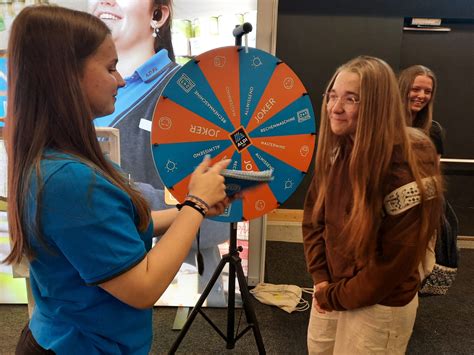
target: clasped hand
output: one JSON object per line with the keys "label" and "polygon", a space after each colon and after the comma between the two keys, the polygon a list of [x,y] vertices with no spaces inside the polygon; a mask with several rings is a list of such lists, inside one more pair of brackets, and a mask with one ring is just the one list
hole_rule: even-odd
{"label": "clasped hand", "polygon": [[319,291],[325,287],[329,284],[328,281],[323,281],[319,283],[315,285],[314,284],[313,302],[313,306],[314,306],[317,312],[323,314],[331,311],[327,311],[321,308],[316,298],[315,294]]}

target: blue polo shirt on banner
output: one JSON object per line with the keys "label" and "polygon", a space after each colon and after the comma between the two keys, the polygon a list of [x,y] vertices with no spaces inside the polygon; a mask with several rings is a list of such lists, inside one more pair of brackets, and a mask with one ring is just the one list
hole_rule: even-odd
{"label": "blue polo shirt on banner", "polygon": [[156,189],[163,189],[163,185],[156,172],[150,146],[150,129],[155,106],[165,86],[179,66],[170,60],[166,49],[162,49],[150,58],[129,77],[125,78],[125,87],[119,89],[115,106],[115,111],[110,115],[94,119],[94,125],[113,127],[120,130],[120,143],[121,167],[126,173],[130,173],[134,181],[151,184]]}
{"label": "blue polo shirt on banner", "polygon": [[170,60],[166,49],[162,49],[154,55],[134,72],[131,76],[124,78],[126,89],[120,88],[118,91],[116,104],[114,113],[107,116],[96,118],[93,125],[101,127],[107,126],[114,127],[137,106],[140,105],[142,100],[148,96],[150,91],[154,89],[163,79],[165,76],[169,75],[167,68],[178,66]]}
{"label": "blue polo shirt on banner", "polygon": [[[125,273],[143,260],[151,246],[153,224],[144,232],[137,231],[138,216],[129,196],[92,168],[71,155],[49,151],[40,164],[43,184],[41,206],[41,220],[40,229],[46,243],[39,242],[33,227],[27,230],[28,237],[36,256],[30,265],[31,286],[36,304],[29,326],[35,339],[43,348],[50,349],[59,354],[148,354],[152,341],[152,309],[139,310],[120,301],[97,285]],[[30,191],[27,203],[27,225],[32,225],[36,214],[36,177],[34,173],[30,181]]]}

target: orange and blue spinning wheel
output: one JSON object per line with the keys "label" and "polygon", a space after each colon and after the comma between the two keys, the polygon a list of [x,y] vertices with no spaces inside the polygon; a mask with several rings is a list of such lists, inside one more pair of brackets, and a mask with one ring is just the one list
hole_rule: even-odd
{"label": "orange and blue spinning wheel", "polygon": [[309,169],[315,144],[316,123],[310,99],[302,83],[294,72],[278,58],[258,49],[232,46],[219,48],[201,54],[178,70],[168,83],[156,106],[152,124],[151,139],[154,162],[164,184],[180,202],[186,197],[190,175],[208,153],[214,162],[228,158],[232,160],[227,169],[250,171],[273,170],[274,180],[243,192],[243,198],[232,203],[224,214],[212,219],[225,222],[235,222],[260,217],[276,208],[291,196]]}

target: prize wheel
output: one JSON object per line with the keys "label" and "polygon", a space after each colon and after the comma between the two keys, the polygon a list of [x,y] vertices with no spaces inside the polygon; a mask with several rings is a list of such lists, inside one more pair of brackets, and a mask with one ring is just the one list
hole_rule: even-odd
{"label": "prize wheel", "polygon": [[315,117],[309,97],[301,81],[287,65],[272,55],[257,49],[232,46],[219,48],[203,53],[180,68],[168,83],[156,105],[152,122],[151,139],[154,162],[164,184],[178,201],[183,201],[188,191],[188,183],[195,168],[208,153],[213,163],[226,158],[233,159],[227,168],[248,171],[262,171],[272,169],[274,179],[255,188],[243,191],[243,198],[232,203],[223,214],[212,219],[225,222],[235,222],[259,217],[278,207],[293,193],[307,172],[312,159],[315,142]]}

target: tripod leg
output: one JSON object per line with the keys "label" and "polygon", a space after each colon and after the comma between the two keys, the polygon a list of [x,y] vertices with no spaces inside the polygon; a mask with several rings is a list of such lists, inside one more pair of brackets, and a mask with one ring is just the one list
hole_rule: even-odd
{"label": "tripod leg", "polygon": [[234,333],[235,319],[235,275],[236,275],[234,262],[232,262],[232,257],[230,256],[229,264],[228,295],[227,321],[227,340],[226,349],[233,349],[235,345],[235,337]]}
{"label": "tripod leg", "polygon": [[258,348],[259,354],[264,354],[266,353],[262,337],[260,332],[258,323],[253,307],[251,303],[251,297],[241,263],[240,257],[237,262],[235,267],[239,284],[240,292],[241,292],[243,305],[247,320],[247,323],[251,324],[253,331],[256,343]]}
{"label": "tripod leg", "polygon": [[225,265],[228,261],[226,258],[222,258],[220,262],[198,301],[194,307],[191,313],[188,317],[184,325],[177,338],[173,344],[169,352],[171,354],[175,353],[190,327],[197,314],[199,313],[204,302],[212,289],[213,286],[217,280],[223,270]]}

